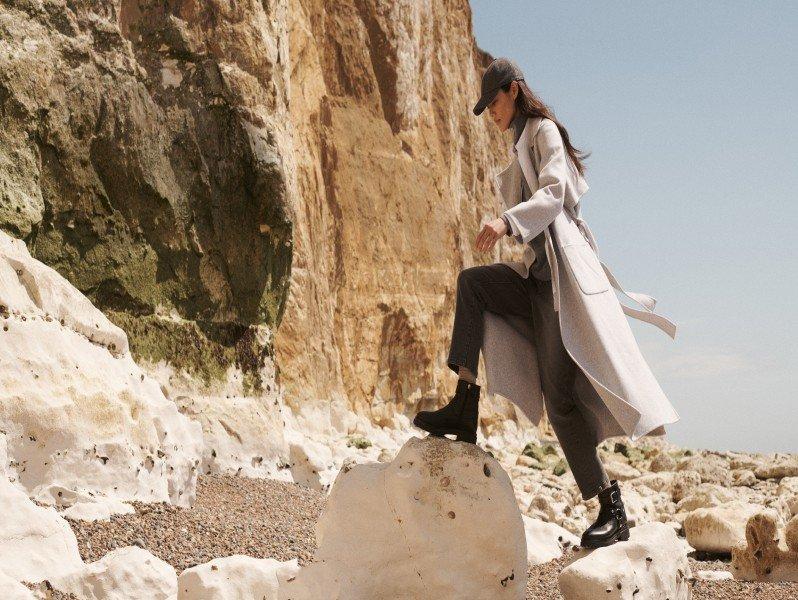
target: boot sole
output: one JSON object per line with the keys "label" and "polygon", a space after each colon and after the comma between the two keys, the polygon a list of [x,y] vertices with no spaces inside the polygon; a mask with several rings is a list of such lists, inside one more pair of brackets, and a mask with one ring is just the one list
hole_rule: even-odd
{"label": "boot sole", "polygon": [[476,444],[476,433],[469,431],[451,428],[443,428],[431,426],[427,424],[422,420],[414,418],[413,423],[415,426],[433,435],[440,437],[445,437],[445,434],[449,434],[456,435],[456,441],[464,441],[469,443]]}
{"label": "boot sole", "polygon": [[587,543],[583,543],[580,539],[580,546],[586,548],[592,548],[605,547],[613,544],[619,541],[627,541],[630,536],[628,526],[623,526],[612,538],[605,540],[597,540]]}

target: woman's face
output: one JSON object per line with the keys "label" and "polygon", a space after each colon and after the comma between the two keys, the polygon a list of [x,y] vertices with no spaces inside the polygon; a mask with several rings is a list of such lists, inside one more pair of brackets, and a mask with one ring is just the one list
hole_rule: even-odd
{"label": "woman's face", "polygon": [[491,119],[502,132],[506,131],[510,125],[515,115],[515,100],[519,92],[518,83],[513,81],[509,90],[506,92],[502,89],[499,90],[496,96],[487,108]]}

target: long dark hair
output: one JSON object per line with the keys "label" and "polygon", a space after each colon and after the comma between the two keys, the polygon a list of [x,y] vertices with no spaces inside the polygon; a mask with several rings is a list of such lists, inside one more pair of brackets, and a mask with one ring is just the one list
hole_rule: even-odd
{"label": "long dark hair", "polygon": [[[586,167],[582,164],[582,160],[590,156],[591,153],[586,153],[577,149],[571,144],[567,130],[555,117],[552,110],[535,94],[523,80],[516,80],[519,87],[519,92],[515,100],[516,110],[530,117],[545,117],[551,120],[557,125],[567,152],[580,175],[584,175]],[[511,82],[502,87],[503,91],[509,92],[511,87]]]}

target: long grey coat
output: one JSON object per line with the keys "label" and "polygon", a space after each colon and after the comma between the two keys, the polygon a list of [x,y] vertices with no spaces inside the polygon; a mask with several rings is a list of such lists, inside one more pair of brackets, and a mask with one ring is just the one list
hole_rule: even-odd
{"label": "long grey coat", "polygon": [[[587,224],[580,216],[580,198],[589,188],[568,157],[555,123],[548,118],[530,118],[513,150],[516,158],[495,178],[505,211],[526,246],[522,262],[504,262],[525,277],[535,256],[528,242],[545,230],[547,257],[551,268],[554,305],[558,313],[564,346],[579,367],[575,384],[575,399],[583,406],[599,442],[611,436],[629,436],[633,441],[645,435],[660,436],[665,434],[664,426],[680,418],[660,387],[641,353],[625,315],[651,323],[675,338],[675,324],[653,310],[657,300],[648,295],[624,290],[604,262],[600,261],[595,240]],[[525,328],[517,324],[515,316],[502,316],[486,310],[484,317],[483,357],[485,362],[487,392],[500,394],[514,403],[536,424],[541,420],[544,405],[534,342],[521,333]],[[643,307],[638,309],[621,304],[612,286]],[[521,177],[525,177],[533,196],[519,203],[522,187]]]}

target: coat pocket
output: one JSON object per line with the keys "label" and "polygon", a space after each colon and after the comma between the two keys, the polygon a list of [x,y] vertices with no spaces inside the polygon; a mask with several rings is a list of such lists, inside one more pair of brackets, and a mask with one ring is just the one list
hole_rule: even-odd
{"label": "coat pocket", "polygon": [[586,241],[569,244],[562,247],[565,258],[583,293],[588,294],[600,293],[609,290],[609,283],[601,265],[592,247]]}

